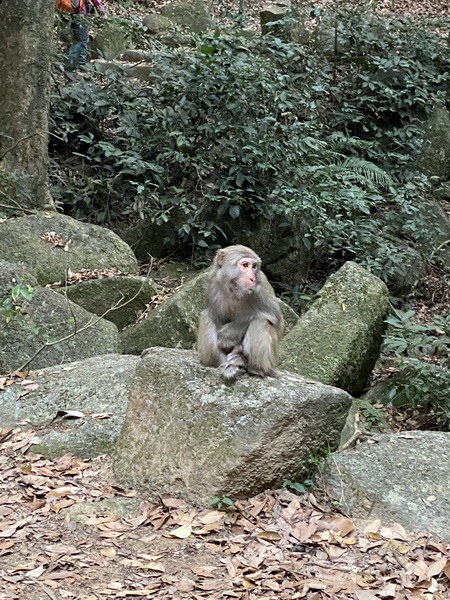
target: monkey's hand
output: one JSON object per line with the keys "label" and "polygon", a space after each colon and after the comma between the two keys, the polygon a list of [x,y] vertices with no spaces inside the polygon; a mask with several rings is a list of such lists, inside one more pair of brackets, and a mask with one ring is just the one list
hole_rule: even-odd
{"label": "monkey's hand", "polygon": [[228,353],[224,363],[221,364],[219,368],[221,374],[224,379],[229,380],[233,380],[242,375],[246,372],[247,368],[247,361],[243,355],[240,351]]}
{"label": "monkey's hand", "polygon": [[217,343],[220,350],[226,354],[233,352],[241,343],[248,328],[248,324],[241,321],[233,321],[221,327],[217,334]]}

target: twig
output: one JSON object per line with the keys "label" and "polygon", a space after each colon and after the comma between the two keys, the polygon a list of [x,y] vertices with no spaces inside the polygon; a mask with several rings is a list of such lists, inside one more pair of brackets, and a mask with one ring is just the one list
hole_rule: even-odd
{"label": "twig", "polygon": [[[38,211],[31,209],[27,209],[22,207],[17,203],[16,207],[1,203],[0,204],[0,208],[8,209],[9,210],[20,211],[27,214],[34,214]],[[16,202],[13,199],[12,202]]]}
{"label": "twig", "polygon": [[[101,315],[96,318],[90,319],[87,323],[78,329],[76,323],[76,319],[71,306],[69,305],[69,309],[73,317],[75,330],[60,339],[46,342],[43,343],[28,360],[15,370],[15,372],[25,371],[29,365],[41,352],[47,348],[64,342],[94,326],[108,314],[130,303],[139,295],[143,288],[143,283],[136,293],[129,299],[125,303],[120,301],[124,298],[118,300],[118,302],[108,309]],[[69,302],[68,297],[67,300]]]}
{"label": "twig", "polygon": [[7,154],[13,150],[23,141],[35,136],[41,136],[45,138],[46,136],[50,136],[55,137],[60,140],[62,140],[62,138],[53,133],[49,131],[38,131],[18,139],[15,144],[6,150],[0,157],[0,162],[4,159]]}
{"label": "twig", "polygon": [[46,132],[38,131],[18,139],[15,144],[6,150],[3,155],[0,156],[0,162],[4,159],[7,154],[13,150],[23,141],[32,137],[36,136],[40,136],[44,137],[50,133]]}
{"label": "twig", "polygon": [[50,589],[45,586],[39,581],[37,579],[33,578],[30,577],[29,580],[36,584],[41,588],[43,592],[47,594],[51,600],[57,600],[56,596],[52,593]]}
{"label": "twig", "polygon": [[446,246],[450,244],[450,239],[448,239],[440,244],[440,245],[433,250],[430,257],[431,258],[436,254],[442,249]]}

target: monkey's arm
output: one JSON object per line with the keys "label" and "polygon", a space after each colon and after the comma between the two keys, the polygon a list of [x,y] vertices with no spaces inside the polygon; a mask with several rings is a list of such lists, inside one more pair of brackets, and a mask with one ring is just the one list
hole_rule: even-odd
{"label": "monkey's arm", "polygon": [[210,314],[208,308],[201,313],[199,323],[197,342],[197,346],[200,356],[201,363],[206,366],[211,366],[216,367],[220,365],[225,358],[225,354],[218,348],[217,332],[217,328],[215,323]]}
{"label": "monkey's arm", "polygon": [[224,325],[218,330],[217,339],[218,347],[227,354],[231,352],[242,343],[243,340],[251,321],[251,318],[239,318]]}

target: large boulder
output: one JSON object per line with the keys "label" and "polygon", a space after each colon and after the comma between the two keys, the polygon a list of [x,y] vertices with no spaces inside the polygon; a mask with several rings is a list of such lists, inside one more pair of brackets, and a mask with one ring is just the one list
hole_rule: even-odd
{"label": "large boulder", "polygon": [[101,28],[96,33],[90,44],[90,49],[94,56],[100,56],[108,60],[113,60],[125,51],[131,44],[127,32],[121,23],[119,23],[113,19],[109,19],[103,23]]}
{"label": "large boulder", "polygon": [[387,287],[382,281],[355,263],[348,262],[328,279],[308,310],[282,341],[280,353],[280,367],[299,374],[307,378],[344,389],[355,396],[363,390],[379,354],[385,319],[388,311],[389,301]]}
{"label": "large boulder", "polygon": [[203,0],[173,0],[163,5],[160,10],[161,14],[180,27],[189,31],[196,33],[201,33],[206,31],[211,27],[212,23],[208,8],[208,4]]}
{"label": "large boulder", "polygon": [[34,275],[41,286],[65,279],[69,270],[73,272],[78,272],[83,270],[108,269],[114,268],[121,272],[133,274],[138,272],[137,260],[129,246],[110,230],[97,226],[79,222],[70,217],[55,213],[42,213],[11,219],[0,224],[0,259],[15,263],[24,263],[29,271]]}
{"label": "large boulder", "polygon": [[111,452],[115,441],[122,427],[127,405],[129,390],[133,381],[138,358],[134,356],[106,355],[99,359],[95,357],[57,367],[53,367],[30,372],[26,381],[20,380],[0,391],[0,422],[2,427],[14,427],[26,420],[40,427],[39,435],[40,441],[31,449],[52,458],[70,452],[84,459]]}
{"label": "large boulder", "polygon": [[[140,354],[144,349],[154,346],[160,346],[177,348],[192,349],[196,342],[199,315],[206,306],[206,300],[205,287],[211,270],[206,270],[193,278],[178,291],[154,310],[150,312],[146,319],[135,326],[127,328],[120,333],[123,353]],[[285,304],[281,303],[283,315],[286,322],[286,332],[299,320],[297,314]]]}
{"label": "large boulder", "polygon": [[292,21],[292,8],[290,2],[281,0],[267,5],[262,8],[259,14],[260,18],[261,31],[263,35],[271,34],[285,41],[291,41],[291,31],[292,24],[288,20],[289,16]]}
{"label": "large boulder", "polygon": [[[35,369],[98,355],[120,352],[120,347],[117,327],[112,323],[96,316],[50,289],[39,286],[35,278],[26,271],[22,266],[0,261],[0,373],[14,371],[26,365]],[[56,340],[61,340],[58,344],[45,345]],[[40,348],[44,348],[28,363]]]}
{"label": "large boulder", "polygon": [[446,542],[450,542],[449,518],[450,508],[450,464],[446,459],[450,454],[450,432],[411,431],[406,433],[394,434],[378,434],[368,442],[360,444],[356,448],[333,454],[327,462],[329,469],[325,472],[324,477],[328,493],[338,500],[345,513],[358,518],[378,518],[397,522],[411,530],[426,529],[439,536]]}
{"label": "large boulder", "polygon": [[112,322],[120,329],[122,329],[135,321],[139,311],[145,310],[146,306],[157,292],[157,287],[153,280],[146,277],[132,276],[117,276],[83,281],[58,290],[78,305]]}
{"label": "large boulder", "polygon": [[311,382],[287,373],[275,378],[242,377],[232,385],[226,385],[215,369],[201,366],[196,355],[190,351],[161,348],[152,348],[145,352],[137,368],[135,382],[130,394],[124,427],[117,441],[114,463],[115,476],[121,485],[137,487],[151,492],[179,495],[195,504],[205,504],[215,496],[236,498],[251,496],[271,487],[281,485],[284,479],[298,480],[305,476],[309,459],[337,447],[341,430],[351,403],[351,397],[342,390]]}
{"label": "large boulder", "polygon": [[146,28],[147,32],[152,35],[157,35],[165,32],[173,28],[173,24],[171,20],[166,16],[156,13],[150,13],[143,18],[143,24]]}

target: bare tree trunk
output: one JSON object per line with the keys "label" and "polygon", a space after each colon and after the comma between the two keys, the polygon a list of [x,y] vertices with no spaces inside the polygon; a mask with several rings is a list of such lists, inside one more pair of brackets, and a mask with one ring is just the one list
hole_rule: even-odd
{"label": "bare tree trunk", "polygon": [[47,183],[48,139],[48,120],[54,8],[55,0],[0,0],[0,204],[19,206],[26,208],[41,208],[53,206]]}

